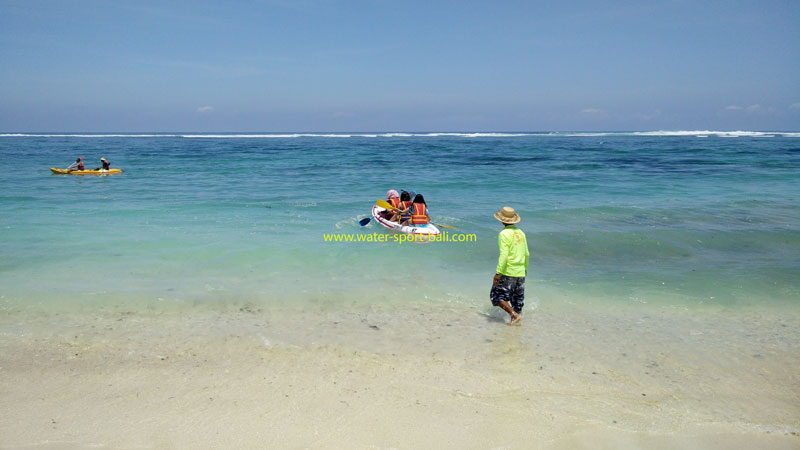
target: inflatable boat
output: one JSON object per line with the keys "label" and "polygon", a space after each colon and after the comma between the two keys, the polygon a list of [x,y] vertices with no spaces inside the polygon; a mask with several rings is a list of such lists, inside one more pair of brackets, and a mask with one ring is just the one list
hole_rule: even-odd
{"label": "inflatable boat", "polygon": [[377,205],[373,205],[372,214],[373,219],[381,225],[396,232],[412,235],[415,237],[415,241],[421,242],[425,242],[434,237],[439,235],[440,231],[435,225],[428,223],[426,227],[418,227],[411,225],[403,226],[396,222],[393,222],[384,217],[383,213],[386,209]]}

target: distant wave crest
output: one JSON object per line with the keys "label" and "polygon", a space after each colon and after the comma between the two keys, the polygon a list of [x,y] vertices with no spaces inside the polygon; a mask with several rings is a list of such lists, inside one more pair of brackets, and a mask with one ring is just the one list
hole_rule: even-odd
{"label": "distant wave crest", "polygon": [[707,137],[711,136],[728,138],[745,137],[800,137],[800,133],[792,132],[775,132],[753,131],[735,131],[687,130],[665,131],[660,131],[615,132],[596,132],[558,133],[556,135],[581,137],[582,136],[622,136],[667,137]]}
{"label": "distant wave crest", "polygon": [[403,138],[426,137],[487,138],[510,138],[531,136],[548,137],[614,137],[618,136],[661,137],[696,137],[703,138],[711,136],[725,138],[736,138],[740,137],[757,138],[783,137],[790,138],[800,137],[800,132],[729,131],[717,131],[705,130],[685,131],[646,131],[624,132],[433,132],[419,133],[397,132],[371,133],[242,133],[220,134],[203,133],[183,134],[171,133],[157,134],[118,133],[114,134],[72,133],[0,133],[0,138],[7,137],[68,138],[177,138],[200,139],[281,139],[304,138]]}
{"label": "distant wave crest", "polygon": [[4,134],[0,134],[0,137],[32,137],[55,138],[113,138],[143,138],[166,137],[181,137],[181,135],[173,134],[136,134],[132,133],[128,134],[48,134],[16,133],[8,133]]}

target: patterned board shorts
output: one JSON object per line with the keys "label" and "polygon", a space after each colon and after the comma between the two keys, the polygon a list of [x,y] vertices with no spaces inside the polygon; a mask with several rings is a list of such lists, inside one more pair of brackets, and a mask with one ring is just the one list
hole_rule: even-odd
{"label": "patterned board shorts", "polygon": [[512,277],[501,275],[498,282],[497,286],[492,286],[490,293],[490,299],[493,306],[498,306],[501,301],[506,301],[510,303],[515,312],[520,313],[524,305],[524,299],[525,277]]}

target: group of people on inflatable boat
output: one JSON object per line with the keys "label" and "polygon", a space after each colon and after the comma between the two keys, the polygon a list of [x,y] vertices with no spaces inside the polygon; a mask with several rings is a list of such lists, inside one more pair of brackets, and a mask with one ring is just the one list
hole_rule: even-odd
{"label": "group of people on inflatable boat", "polygon": [[430,221],[425,201],[422,194],[417,194],[412,198],[410,193],[403,191],[399,193],[395,190],[389,190],[387,193],[387,202],[395,209],[382,212],[384,218],[390,221],[398,223],[403,226],[426,227]]}

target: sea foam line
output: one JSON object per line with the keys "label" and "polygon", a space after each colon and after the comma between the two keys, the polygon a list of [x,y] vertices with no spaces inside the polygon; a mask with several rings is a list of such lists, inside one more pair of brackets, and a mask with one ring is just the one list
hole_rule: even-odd
{"label": "sea foam line", "polygon": [[349,138],[355,136],[351,134],[325,134],[303,133],[297,134],[226,134],[222,135],[218,134],[193,134],[179,135],[178,137],[194,139],[204,138],[211,139],[221,139],[232,138],[237,139],[248,138],[297,138],[310,137],[333,138]]}
{"label": "sea foam line", "polygon": [[530,133],[520,132],[516,133],[504,132],[438,132],[416,133],[397,132],[375,133],[273,133],[203,134],[80,134],[68,134],[0,133],[0,137],[75,138],[182,138],[195,139],[282,139],[305,138],[405,138],[428,137],[483,138],[510,138],[534,136],[539,137],[614,137],[621,136],[656,137],[694,137],[703,138],[712,136],[724,138],[746,137],[751,138],[769,138],[774,137],[795,138],[800,137],[800,132],[723,131],[712,131],[708,130],[686,131],[672,131],[603,132],[544,132]]}
{"label": "sea foam line", "polygon": [[181,137],[181,135],[173,134],[39,134],[17,133],[9,133],[5,134],[0,134],[0,137],[39,137],[48,138],[52,137],[63,138],[65,137],[70,138],[145,138],[172,137]]}
{"label": "sea foam line", "polygon": [[492,137],[512,137],[546,135],[542,133],[518,133],[474,132],[467,133],[445,132],[415,133],[390,132],[388,133],[281,133],[268,134],[264,133],[212,134],[103,134],[50,134],[12,133],[0,134],[0,137],[29,137],[52,138],[179,138],[202,139],[264,139],[313,138],[385,138],[408,137],[465,137],[469,138]]}

